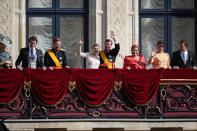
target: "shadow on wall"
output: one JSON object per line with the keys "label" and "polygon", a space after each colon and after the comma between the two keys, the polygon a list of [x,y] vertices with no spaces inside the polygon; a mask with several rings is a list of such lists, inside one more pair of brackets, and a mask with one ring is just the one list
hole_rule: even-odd
{"label": "shadow on wall", "polygon": [[37,129],[34,129],[34,131],[67,131],[67,129],[65,128],[41,128]]}
{"label": "shadow on wall", "polygon": [[159,127],[161,128],[156,127],[158,128],[151,128],[151,131],[183,131],[183,128],[181,127],[169,128],[165,128]]}
{"label": "shadow on wall", "polygon": [[124,128],[93,128],[93,131],[124,131]]}

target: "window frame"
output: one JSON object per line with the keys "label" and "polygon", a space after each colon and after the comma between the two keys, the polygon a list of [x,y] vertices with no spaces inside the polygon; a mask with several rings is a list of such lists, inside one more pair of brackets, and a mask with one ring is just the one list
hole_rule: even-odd
{"label": "window frame", "polygon": [[89,51],[88,35],[89,33],[89,25],[88,20],[89,16],[89,0],[83,0],[83,8],[59,8],[59,6],[60,0],[52,0],[52,8],[28,8],[28,0],[26,0],[26,36],[27,39],[26,40],[27,45],[25,46],[28,46],[29,27],[29,17],[36,17],[49,16],[53,17],[52,24],[52,37],[60,37],[59,22],[59,16],[79,16],[83,17],[83,23],[84,31],[83,29],[84,39],[84,50],[85,52]]}
{"label": "window frame", "polygon": [[[166,44],[166,51],[170,54],[172,54],[172,32],[171,34],[172,27],[171,29],[172,24],[171,21],[172,17],[190,18],[194,18],[195,22],[195,27],[194,35],[195,39],[194,40],[195,50],[194,55],[197,56],[197,22],[197,1],[195,0],[194,1],[194,9],[172,9],[171,6],[171,0],[164,0],[164,9],[142,9],[141,6],[141,0],[139,0],[139,37],[140,47],[142,47],[141,24],[141,19],[143,18],[160,17],[162,16],[165,17],[166,20],[164,22],[164,41]],[[196,56],[196,61],[197,59],[197,57]]]}

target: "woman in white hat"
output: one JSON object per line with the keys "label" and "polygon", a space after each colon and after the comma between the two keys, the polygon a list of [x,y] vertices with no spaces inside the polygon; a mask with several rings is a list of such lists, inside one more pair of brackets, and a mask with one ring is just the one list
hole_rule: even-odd
{"label": "woman in white hat", "polygon": [[9,37],[6,36],[5,38],[1,33],[0,35],[0,68],[12,68],[12,58],[9,52],[7,50],[6,52],[6,47],[9,46],[13,45],[12,44],[12,42]]}

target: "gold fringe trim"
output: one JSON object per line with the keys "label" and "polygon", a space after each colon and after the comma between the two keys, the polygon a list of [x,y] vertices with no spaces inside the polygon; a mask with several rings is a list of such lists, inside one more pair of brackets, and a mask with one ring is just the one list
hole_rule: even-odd
{"label": "gold fringe trim", "polygon": [[76,87],[76,81],[73,82],[69,81],[69,87],[68,87],[71,93]]}
{"label": "gold fringe trim", "polygon": [[114,82],[114,91],[119,91],[122,87],[122,81],[119,82],[115,81]]}
{"label": "gold fringe trim", "polygon": [[31,81],[28,82],[24,81],[24,85],[25,95],[26,97],[30,97],[30,93],[31,85]]}

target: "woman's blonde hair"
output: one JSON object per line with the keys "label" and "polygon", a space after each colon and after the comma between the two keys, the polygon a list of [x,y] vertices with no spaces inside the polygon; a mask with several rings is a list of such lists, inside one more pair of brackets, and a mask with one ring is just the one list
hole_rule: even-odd
{"label": "woman's blonde hair", "polygon": [[93,44],[91,49],[95,49],[93,48],[97,46],[99,47],[99,44],[98,43],[94,43],[96,44]]}

